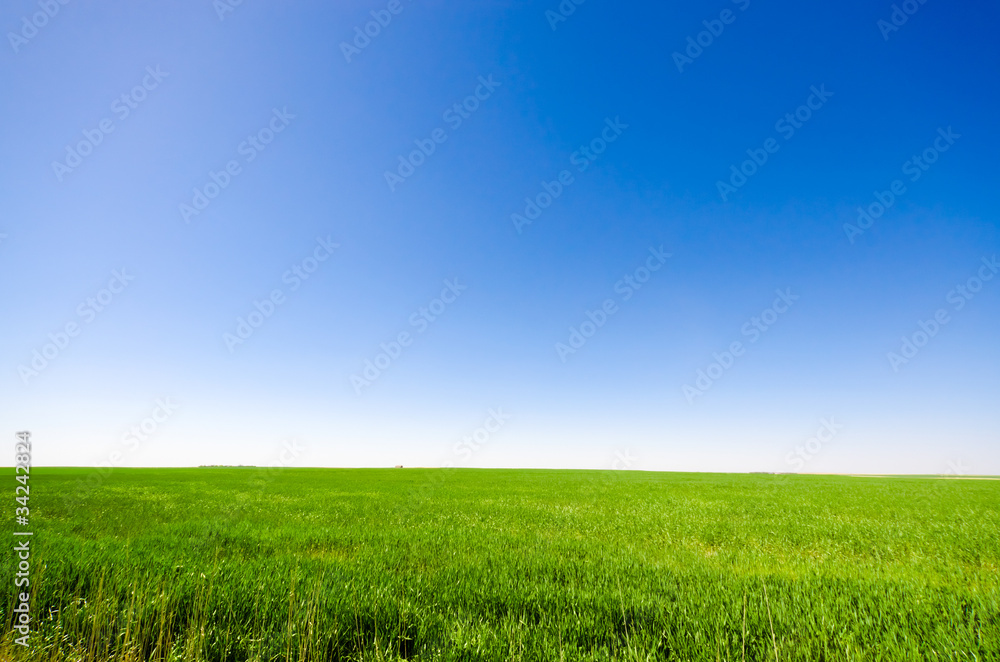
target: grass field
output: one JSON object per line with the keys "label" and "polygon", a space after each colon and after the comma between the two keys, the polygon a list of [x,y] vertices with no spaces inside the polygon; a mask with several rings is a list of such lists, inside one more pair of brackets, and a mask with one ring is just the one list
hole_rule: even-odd
{"label": "grass field", "polygon": [[[92,469],[34,469],[31,476],[32,608],[38,627],[28,651],[12,643],[14,553],[4,553],[3,637],[0,660],[212,660],[504,660],[1000,660],[1000,482],[989,480],[518,470],[365,470],[205,468],[199,469],[119,469],[81,492],[78,482],[95,474]],[[11,519],[5,517],[5,540],[11,540]]]}

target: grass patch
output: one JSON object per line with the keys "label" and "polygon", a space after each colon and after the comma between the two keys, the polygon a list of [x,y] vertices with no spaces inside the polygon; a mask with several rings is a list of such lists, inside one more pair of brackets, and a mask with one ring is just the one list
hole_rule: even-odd
{"label": "grass patch", "polygon": [[[0,600],[4,625],[0,658],[33,661],[183,661],[560,660],[1000,660],[1000,482],[893,478],[526,470],[420,469],[373,470],[214,468],[190,469],[117,469],[90,490],[76,489],[93,469],[32,469],[32,609],[37,628],[28,651],[12,644],[13,581]],[[15,555],[9,551],[0,562],[8,577],[14,576]]]}

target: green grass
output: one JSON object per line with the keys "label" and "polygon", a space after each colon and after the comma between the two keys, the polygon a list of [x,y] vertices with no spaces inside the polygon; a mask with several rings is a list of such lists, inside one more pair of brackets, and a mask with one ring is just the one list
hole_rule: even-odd
{"label": "green grass", "polygon": [[[511,470],[360,470],[207,468],[166,470],[118,470],[81,493],[78,481],[94,474],[90,469],[34,469],[31,476],[32,608],[39,625],[29,652],[12,644],[13,585],[0,598],[4,626],[0,659],[58,661],[243,660],[566,660],[999,660],[1000,647],[1000,482],[989,480]],[[9,550],[0,561],[7,577],[13,575],[15,556]],[[4,539],[11,540],[11,519],[5,518]]]}

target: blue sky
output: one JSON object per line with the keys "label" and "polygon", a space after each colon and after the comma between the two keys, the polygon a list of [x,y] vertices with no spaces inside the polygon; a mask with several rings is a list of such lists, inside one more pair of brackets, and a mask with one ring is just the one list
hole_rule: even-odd
{"label": "blue sky", "polygon": [[[33,431],[35,464],[138,466],[281,463],[302,466],[471,466],[629,468],[646,470],[1000,473],[997,230],[997,7],[969,5],[876,3],[704,2],[670,5],[554,2],[365,2],[272,4],[73,2],[8,2],[0,15],[2,102],[0,281],[3,429]],[[883,214],[859,228],[858,207],[879,211]]]}

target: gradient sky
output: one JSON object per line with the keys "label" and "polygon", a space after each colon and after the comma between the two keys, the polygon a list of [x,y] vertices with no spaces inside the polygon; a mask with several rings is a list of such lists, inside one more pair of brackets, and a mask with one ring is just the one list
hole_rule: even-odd
{"label": "gradient sky", "polygon": [[[656,470],[858,472],[1000,474],[999,279],[975,281],[998,251],[998,7],[989,3],[926,2],[891,32],[892,3],[699,2],[618,4],[589,0],[558,22],[559,2],[368,1],[222,4],[210,2],[69,2],[27,29],[40,3],[12,0],[2,9],[0,216],[0,358],[0,429],[33,431],[35,465],[187,466],[204,464],[634,468]],[[511,220],[565,170],[573,179],[530,226]],[[725,201],[717,184],[767,144],[778,149]],[[861,234],[844,230],[897,179],[906,190]],[[403,182],[388,185],[385,173],[434,135],[443,140]],[[225,340],[276,289],[284,301],[241,344]],[[410,342],[369,385],[351,385],[387,345],[407,331]],[[231,160],[239,170],[199,214],[181,213]],[[613,312],[574,354],[557,351],[608,299]],[[620,284],[661,248],[670,255],[637,291]],[[347,59],[344,48],[374,17],[392,20]],[[580,150],[603,134],[615,140],[582,171]],[[102,140],[67,173],[67,150],[98,134]],[[102,296],[117,272],[129,281],[99,312],[86,301]],[[948,319],[924,345],[919,325],[943,309]],[[914,333],[922,347],[904,363],[890,359]],[[710,368],[715,361],[736,341],[743,350],[727,369]],[[778,290],[799,298],[784,313],[769,313]],[[319,239],[339,245],[326,261],[311,263]],[[702,394],[691,396],[701,369],[719,376]],[[270,125],[282,128],[267,145],[244,142]],[[446,279],[465,289],[439,312]],[[778,122],[810,101],[796,128]],[[753,323],[763,315],[774,323],[754,341]],[[475,108],[463,118],[445,111],[464,102]],[[306,281],[289,270],[317,266]],[[913,169],[928,148],[935,163]],[[429,305],[441,315],[418,320]]]}

